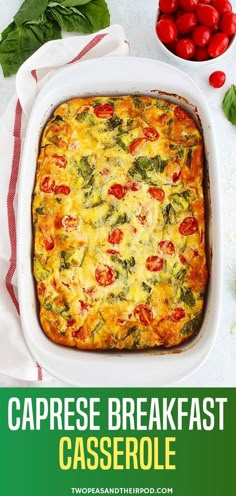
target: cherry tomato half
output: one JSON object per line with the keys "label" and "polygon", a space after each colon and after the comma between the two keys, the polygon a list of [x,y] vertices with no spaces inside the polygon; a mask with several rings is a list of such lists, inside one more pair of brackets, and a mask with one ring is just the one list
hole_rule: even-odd
{"label": "cherry tomato half", "polygon": [[137,306],[136,306],[134,310],[134,315],[139,321],[142,325],[147,326],[153,322],[154,318],[153,313],[151,307],[146,304],[141,304]]}
{"label": "cherry tomato half", "polygon": [[[185,11],[189,12],[193,12],[197,8],[199,1],[200,0],[179,0],[180,7]],[[200,3],[202,3],[201,1]]]}
{"label": "cherry tomato half", "polygon": [[159,137],[160,136],[158,131],[155,128],[151,127],[147,127],[143,129],[143,133],[145,137],[148,141],[156,141]]}
{"label": "cherry tomato half", "polygon": [[226,35],[231,36],[236,34],[236,14],[232,13],[226,13],[223,17],[220,25],[221,29]]}
{"label": "cherry tomato half", "polygon": [[66,185],[62,185],[64,184],[60,185],[59,185],[55,187],[54,192],[56,194],[69,195],[71,191],[70,187]]}
{"label": "cherry tomato half", "polygon": [[200,26],[195,27],[192,33],[192,38],[197,47],[204,47],[208,44],[211,37],[211,31],[209,27],[205,26]]}
{"label": "cherry tomato half", "polygon": [[150,272],[155,272],[160,271],[163,267],[163,259],[157,256],[149,256],[146,260],[145,267],[146,265],[147,270],[152,271]]}
{"label": "cherry tomato half", "polygon": [[77,229],[78,225],[78,221],[76,216],[67,215],[63,217],[61,221],[61,225],[68,231]]}
{"label": "cherry tomato half", "polygon": [[210,85],[214,87],[215,88],[219,88],[223,86],[226,80],[226,76],[224,72],[222,71],[214,71],[209,77],[209,81]]}
{"label": "cherry tomato half", "polygon": [[179,231],[182,235],[186,236],[194,234],[198,229],[198,222],[196,218],[192,217],[186,217],[181,223],[179,227]]}
{"label": "cherry tomato half", "polygon": [[159,3],[159,7],[162,12],[168,14],[173,12],[177,9],[179,2],[178,0],[160,0]]}
{"label": "cherry tomato half", "polygon": [[177,44],[176,48],[176,52],[178,56],[184,59],[189,60],[194,56],[196,49],[196,47],[194,43],[191,39],[187,38],[182,38]]}
{"label": "cherry tomato half", "polygon": [[174,114],[176,118],[180,121],[182,121],[190,117],[189,116],[182,108],[181,108],[177,106],[176,106],[174,110]]}
{"label": "cherry tomato half", "polygon": [[124,186],[120,184],[114,184],[109,188],[108,193],[111,195],[116,196],[114,197],[120,200],[124,198],[126,194],[127,190],[128,189]]}
{"label": "cherry tomato half", "polygon": [[40,190],[43,192],[48,193],[52,193],[54,191],[55,187],[55,183],[54,179],[49,176],[45,176],[42,180],[40,184]]}
{"label": "cherry tomato half", "polygon": [[200,4],[197,8],[196,13],[198,19],[201,24],[212,28],[213,27],[218,24],[220,16],[219,17],[219,13],[213,6],[209,5],[206,5]]}
{"label": "cherry tomato half", "polygon": [[112,105],[108,104],[99,104],[94,107],[94,112],[96,116],[96,117],[101,118],[107,119],[112,117],[114,113],[114,108]]}
{"label": "cherry tomato half", "polygon": [[138,150],[141,145],[145,140],[145,138],[143,137],[139,137],[132,141],[128,148],[129,153],[133,154],[134,153]]}
{"label": "cherry tomato half", "polygon": [[175,40],[177,36],[177,29],[175,23],[171,20],[167,19],[163,19],[163,20],[158,21],[156,25],[156,31],[159,38],[163,43],[169,43]]}
{"label": "cherry tomato half", "polygon": [[114,270],[109,266],[107,265],[99,265],[95,270],[95,278],[99,285],[105,287],[110,285],[114,283],[116,278]]}
{"label": "cherry tomato half", "polygon": [[196,52],[194,58],[194,60],[199,61],[204,61],[209,59],[209,55],[208,52],[207,47],[197,47]]}
{"label": "cherry tomato half", "polygon": [[173,255],[175,252],[175,248],[173,243],[171,242],[173,241],[164,240],[160,242],[159,241],[158,246],[162,252],[163,253],[167,255]]}
{"label": "cherry tomato half", "polygon": [[209,55],[213,58],[215,58],[219,56],[226,51],[227,48],[229,44],[229,39],[227,35],[223,33],[220,32],[213,35],[208,46],[208,51]]}
{"label": "cherry tomato half", "polygon": [[52,157],[54,164],[60,168],[65,168],[67,163],[67,161],[65,157],[60,155],[54,154],[50,157]]}
{"label": "cherry tomato half", "polygon": [[153,198],[159,201],[163,201],[165,196],[165,194],[163,190],[157,187],[150,187],[148,190],[148,192],[152,197]]}
{"label": "cherry tomato half", "polygon": [[232,7],[231,3],[227,0],[212,0],[212,6],[219,12],[220,16],[224,15],[225,13],[232,12]]}
{"label": "cherry tomato half", "polygon": [[114,244],[120,244],[123,238],[123,231],[121,229],[117,228],[115,229],[109,233],[108,239],[109,243]]}
{"label": "cherry tomato half", "polygon": [[53,249],[55,245],[54,240],[54,239],[51,234],[49,237],[44,239],[44,243],[45,249],[49,251]]}
{"label": "cherry tomato half", "polygon": [[179,321],[180,320],[185,317],[185,310],[183,308],[179,307],[176,307],[173,312],[168,319],[175,323]]}
{"label": "cherry tomato half", "polygon": [[176,25],[178,33],[181,34],[186,34],[192,31],[193,29],[197,24],[197,19],[196,14],[188,12],[190,13],[185,13],[179,17],[176,21]]}

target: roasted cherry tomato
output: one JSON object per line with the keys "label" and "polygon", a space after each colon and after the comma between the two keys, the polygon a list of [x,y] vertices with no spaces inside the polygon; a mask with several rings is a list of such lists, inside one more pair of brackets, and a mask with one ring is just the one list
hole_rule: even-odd
{"label": "roasted cherry tomato", "polygon": [[120,256],[120,253],[116,250],[112,249],[108,249],[106,252],[107,254],[116,255]]}
{"label": "roasted cherry tomato", "polygon": [[232,7],[231,3],[227,0],[212,0],[212,6],[218,11],[221,16],[225,14],[225,13],[232,12]]}
{"label": "roasted cherry tomato", "polygon": [[169,43],[175,40],[177,36],[177,29],[175,23],[171,20],[167,19],[163,19],[163,20],[158,21],[156,25],[156,31],[159,38],[163,43]]}
{"label": "roasted cherry tomato", "polygon": [[204,47],[208,44],[211,37],[211,31],[209,27],[205,26],[199,26],[195,27],[192,33],[192,38],[197,47]]}
{"label": "roasted cherry tomato", "polygon": [[147,326],[151,324],[153,322],[154,318],[153,313],[151,307],[146,304],[141,304],[137,306],[136,306],[134,310],[134,315],[139,321],[142,325]]}
{"label": "roasted cherry tomato", "polygon": [[132,191],[136,191],[140,190],[141,187],[140,184],[139,184],[136,182],[132,182],[129,187],[130,190]]}
{"label": "roasted cherry tomato", "polygon": [[227,35],[223,33],[220,32],[213,35],[208,46],[208,51],[209,55],[213,58],[215,58],[219,56],[225,52],[228,47],[229,43],[229,39]]}
{"label": "roasted cherry tomato", "polygon": [[110,118],[113,116],[114,112],[114,108],[112,105],[108,104],[99,104],[94,107],[94,111],[95,115],[99,118],[103,118],[105,119]]}
{"label": "roasted cherry tomato", "polygon": [[197,47],[196,52],[194,58],[194,60],[199,61],[204,61],[209,59],[209,54],[207,48],[208,47]]}
{"label": "roasted cherry tomato", "polygon": [[151,127],[147,127],[143,129],[143,133],[145,137],[148,141],[154,141],[158,140],[159,136],[160,136],[158,131],[155,128]]}
{"label": "roasted cherry tomato", "polygon": [[177,171],[179,172],[174,172],[172,175],[172,181],[175,183],[179,181],[181,176],[181,170]]}
{"label": "roasted cherry tomato", "polygon": [[114,184],[109,188],[108,192],[109,194],[114,196],[118,199],[120,200],[124,198],[126,194],[127,190],[128,189],[124,186],[120,184]]}
{"label": "roasted cherry tomato", "polygon": [[110,266],[106,265],[101,265],[95,269],[95,278],[99,285],[105,287],[110,285],[114,283],[116,278],[114,270]]}
{"label": "roasted cherry tomato", "polygon": [[67,159],[63,156],[55,154],[51,155],[51,156],[53,160],[54,164],[60,168],[65,168],[67,163]]}
{"label": "roasted cherry tomato", "polygon": [[214,87],[215,88],[219,88],[223,86],[226,80],[226,76],[224,72],[222,71],[214,71],[209,77],[209,81],[210,85]]}
{"label": "roasted cherry tomato", "polygon": [[185,310],[183,308],[179,307],[176,307],[173,312],[168,319],[175,323],[179,321],[180,320],[185,317]]}
{"label": "roasted cherry tomato", "polygon": [[235,35],[236,31],[236,14],[232,13],[225,13],[223,17],[220,25],[221,29],[226,35],[230,36]]}
{"label": "roasted cherry tomato", "polygon": [[108,239],[109,243],[114,244],[120,244],[123,238],[123,231],[121,229],[117,228],[113,230],[109,233]]}
{"label": "roasted cherry tomato", "polygon": [[190,12],[191,12],[195,11],[199,3],[202,3],[198,0],[179,0],[180,7],[185,11]]}
{"label": "roasted cherry tomato", "polygon": [[170,13],[175,12],[178,7],[179,1],[180,0],[160,0],[159,3],[159,7],[162,12],[165,13],[169,14]]}
{"label": "roasted cherry tomato", "polygon": [[158,246],[162,252],[163,253],[167,255],[173,255],[175,252],[175,248],[173,243],[171,242],[173,241],[164,240],[160,242],[159,241]]}
{"label": "roasted cherry tomato", "polygon": [[37,288],[37,293],[39,296],[43,294],[44,294],[44,293],[46,289],[46,287],[44,283],[43,282],[39,282],[41,283],[38,283]]}
{"label": "roasted cherry tomato", "polygon": [[186,265],[187,263],[187,261],[185,257],[181,254],[180,253],[179,258],[180,260],[183,265]]}
{"label": "roasted cherry tomato", "polygon": [[78,221],[76,216],[67,215],[63,217],[61,221],[61,225],[68,231],[77,229],[78,225]]}
{"label": "roasted cherry tomato", "polygon": [[182,235],[186,236],[194,234],[198,229],[198,222],[196,218],[192,217],[186,217],[182,222],[179,227],[179,231]]}
{"label": "roasted cherry tomato", "polygon": [[182,121],[190,117],[188,115],[183,109],[179,108],[181,107],[176,106],[174,110],[175,117],[180,121]]}
{"label": "roasted cherry tomato", "polygon": [[54,179],[49,176],[45,176],[41,182],[40,185],[40,190],[43,192],[48,193],[52,193],[54,191],[55,187],[55,183]]}
{"label": "roasted cherry tomato", "polygon": [[80,337],[82,338],[81,334],[83,330],[83,329],[82,325],[81,327],[78,328],[80,329],[73,330],[72,333],[72,337],[76,338]]}
{"label": "roasted cherry tomato", "polygon": [[57,185],[59,186],[55,186],[54,193],[56,194],[69,195],[71,190],[70,191],[70,187],[66,185]]}
{"label": "roasted cherry tomato", "polygon": [[186,34],[192,31],[197,24],[197,18],[195,14],[190,12],[189,13],[185,13],[179,17],[178,18],[176,21],[176,25],[178,33],[181,34]]}
{"label": "roasted cherry tomato", "polygon": [[219,13],[213,6],[209,5],[199,4],[198,8],[197,6],[196,14],[199,21],[202,25],[207,26],[211,28],[218,24],[220,18]]}
{"label": "roasted cherry tomato", "polygon": [[67,322],[67,327],[73,327],[75,325],[76,321],[75,319],[69,319]]}
{"label": "roasted cherry tomato", "polygon": [[146,265],[147,270],[152,271],[150,272],[155,272],[160,271],[163,267],[163,259],[157,256],[149,256],[146,260],[145,267]]}
{"label": "roasted cherry tomato", "polygon": [[178,56],[184,59],[189,60],[194,56],[196,49],[196,47],[192,40],[188,38],[182,38],[177,44],[176,48],[176,52]]}
{"label": "roasted cherry tomato", "polygon": [[54,240],[54,238],[50,235],[49,237],[44,240],[45,249],[49,251],[53,249],[55,245]]}
{"label": "roasted cherry tomato", "polygon": [[163,201],[165,196],[165,194],[163,190],[157,187],[153,186],[148,189],[148,193],[155,199],[159,201]]}
{"label": "roasted cherry tomato", "polygon": [[145,138],[144,137],[140,137],[132,141],[128,148],[129,153],[133,154],[134,153],[135,153],[140,146],[145,140]]}

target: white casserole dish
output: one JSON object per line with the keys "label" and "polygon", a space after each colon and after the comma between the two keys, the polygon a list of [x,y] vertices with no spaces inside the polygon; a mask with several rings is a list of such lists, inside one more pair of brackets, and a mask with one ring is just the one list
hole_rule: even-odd
{"label": "white casserole dish", "polygon": [[[72,385],[83,386],[105,386],[123,387],[164,386],[180,380],[190,374],[204,362],[213,346],[216,336],[219,318],[221,296],[222,274],[221,211],[220,205],[219,176],[215,140],[211,117],[207,104],[200,90],[188,76],[172,66],[154,60],[126,57],[114,57],[81,62],[62,69],[46,83],[36,99],[30,118],[26,135],[21,166],[18,201],[17,237],[18,241],[18,283],[21,318],[25,339],[32,354],[39,364],[51,374]],[[209,177],[210,188],[206,187],[210,192],[207,199],[208,223],[208,252],[210,276],[204,321],[200,332],[192,341],[173,350],[156,350],[136,352],[91,352],[68,348],[54,344],[44,334],[39,323],[34,281],[32,273],[32,228],[31,211],[32,193],[34,186],[36,163],[41,132],[47,120],[53,111],[61,102],[77,96],[131,94],[137,93],[166,98],[179,104],[186,109],[198,114],[202,125],[205,143],[206,163],[206,183]]]}

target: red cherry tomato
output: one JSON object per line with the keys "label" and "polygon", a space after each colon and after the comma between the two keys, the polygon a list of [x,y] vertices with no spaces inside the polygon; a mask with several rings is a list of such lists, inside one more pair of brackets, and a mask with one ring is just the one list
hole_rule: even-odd
{"label": "red cherry tomato", "polygon": [[196,218],[192,217],[186,217],[182,222],[179,227],[179,231],[182,235],[186,236],[194,234],[198,229],[198,222]]}
{"label": "red cherry tomato", "polygon": [[185,13],[179,17],[176,21],[176,25],[178,33],[181,34],[186,34],[192,31],[193,29],[197,24],[197,18],[195,14],[193,13]]}
{"label": "red cherry tomato", "polygon": [[109,187],[108,194],[115,196],[116,198],[120,200],[124,198],[126,194],[127,190],[128,189],[124,186],[120,184],[113,184],[110,188]]}
{"label": "red cherry tomato", "polygon": [[174,114],[176,118],[180,121],[182,121],[190,117],[189,116],[182,108],[181,108],[177,106],[176,106],[174,110]]}
{"label": "red cherry tomato", "polygon": [[141,188],[140,184],[136,183],[137,182],[132,182],[129,187],[130,190],[132,191],[136,191],[140,190],[140,186]]}
{"label": "red cherry tomato", "polygon": [[157,256],[149,256],[146,260],[145,267],[146,265],[147,270],[152,271],[150,272],[155,272],[160,271],[163,267],[163,259]]}
{"label": "red cherry tomato", "polygon": [[200,0],[179,0],[180,8],[181,6],[184,11],[192,12],[195,11],[198,5],[199,1]]}
{"label": "red cherry tomato", "polygon": [[148,190],[148,192],[152,197],[153,198],[159,201],[163,201],[165,196],[165,194],[163,190],[157,187],[150,187]]}
{"label": "red cherry tomato", "polygon": [[120,253],[116,250],[112,249],[108,249],[106,252],[107,254],[116,255],[120,256]]}
{"label": "red cherry tomato", "polygon": [[145,137],[148,141],[154,141],[158,140],[159,136],[160,136],[158,131],[155,128],[151,127],[147,127],[143,129],[143,133]]}
{"label": "red cherry tomato", "polygon": [[236,14],[232,13],[225,13],[223,17],[220,25],[221,29],[226,35],[230,36],[235,35],[236,31]]}
{"label": "red cherry tomato", "polygon": [[78,221],[76,216],[67,215],[63,217],[61,221],[61,225],[68,231],[77,229],[78,225]]}
{"label": "red cherry tomato", "polygon": [[95,278],[99,285],[105,287],[110,285],[114,283],[116,278],[114,270],[109,266],[107,265],[101,265],[95,269]]}
{"label": "red cherry tomato", "polygon": [[174,244],[170,241],[165,240],[158,243],[158,246],[162,252],[163,253],[167,255],[173,255],[175,253],[175,249]]}
{"label": "red cherry tomato", "polygon": [[65,168],[67,163],[67,161],[65,157],[63,156],[58,155],[54,154],[52,156],[53,161],[57,167],[58,166],[60,168]]}
{"label": "red cherry tomato", "polygon": [[43,192],[48,193],[52,193],[54,191],[55,187],[55,183],[54,179],[53,179],[49,176],[45,176],[41,182],[40,185],[40,190]]}
{"label": "red cherry tomato", "polygon": [[213,27],[218,24],[219,20],[219,13],[215,8],[210,5],[199,4],[197,8],[196,13],[198,19],[201,24],[209,27]]}
{"label": "red cherry tomato", "polygon": [[108,104],[99,104],[94,107],[94,112],[96,116],[96,117],[101,118],[107,119],[112,117],[114,113],[114,108],[112,105]]}
{"label": "red cherry tomato", "polygon": [[177,29],[175,23],[171,20],[167,19],[163,19],[163,20],[158,21],[156,25],[156,31],[159,38],[163,43],[169,43],[175,40],[177,36]]}
{"label": "red cherry tomato", "polygon": [[192,40],[188,38],[182,38],[177,44],[176,48],[176,52],[178,56],[184,59],[188,60],[192,59],[195,53],[196,49],[196,47]]}
{"label": "red cherry tomato", "polygon": [[180,260],[183,265],[186,265],[187,263],[187,261],[185,257],[181,254],[180,253],[179,258]]}
{"label": "red cherry tomato", "polygon": [[185,317],[185,310],[182,308],[180,307],[176,307],[173,312],[169,318],[168,319],[175,323],[179,321],[180,320]]}
{"label": "red cherry tomato", "polygon": [[140,146],[145,140],[145,138],[141,137],[139,138],[138,138],[132,141],[128,148],[129,153],[133,154],[134,153],[135,153]]}
{"label": "red cherry tomato", "polygon": [[[170,43],[164,45],[168,48],[169,52],[170,51],[175,54],[176,54],[176,47],[179,40],[179,38],[176,39],[176,40]],[[160,115],[159,120],[161,117]]]}
{"label": "red cherry tomato", "polygon": [[178,6],[179,2],[179,0],[160,0],[159,3],[159,7],[161,11],[161,12],[169,14],[170,13],[175,12]]}
{"label": "red cherry tomato", "polygon": [[49,237],[44,240],[45,249],[49,251],[53,249],[55,245],[53,237],[50,235]]}
{"label": "red cherry tomato", "polygon": [[168,19],[174,21],[174,16],[170,14],[161,14],[158,19],[159,20]]}
{"label": "red cherry tomato", "polygon": [[197,47],[196,52],[194,58],[194,60],[199,61],[204,61],[209,59],[209,55],[208,51],[206,47]]}
{"label": "red cherry tomato", "polygon": [[200,2],[198,3],[209,5],[212,3],[212,0],[200,0]]}
{"label": "red cherry tomato", "polygon": [[179,181],[181,176],[181,170],[178,171],[180,172],[174,172],[172,176],[172,181],[175,183]]}
{"label": "red cherry tomato", "polygon": [[123,231],[121,229],[117,228],[115,229],[109,233],[108,239],[109,243],[114,244],[120,244],[123,238]]}
{"label": "red cherry tomato", "polygon": [[219,88],[223,86],[226,80],[226,76],[224,72],[222,71],[214,71],[209,77],[209,81],[210,85],[214,87],[215,88]]}
{"label": "red cherry tomato", "polygon": [[154,318],[153,313],[151,307],[146,304],[141,304],[137,306],[136,306],[134,310],[134,315],[139,321],[142,325],[147,326],[151,324],[153,322]]}
{"label": "red cherry tomato", "polygon": [[209,27],[205,26],[200,26],[195,27],[192,33],[192,38],[197,47],[204,47],[208,44],[211,37],[211,31]]}
{"label": "red cherry tomato", "polygon": [[70,187],[66,185],[59,185],[55,187],[54,192],[56,194],[69,195],[71,191]]}
{"label": "red cherry tomato", "polygon": [[220,16],[224,15],[225,13],[232,12],[232,7],[231,3],[227,0],[212,0],[212,6],[219,12]]}
{"label": "red cherry tomato", "polygon": [[208,51],[209,55],[213,58],[215,58],[219,56],[225,52],[228,47],[229,43],[229,39],[227,35],[223,33],[219,32],[220,33],[217,33],[212,37],[208,46]]}

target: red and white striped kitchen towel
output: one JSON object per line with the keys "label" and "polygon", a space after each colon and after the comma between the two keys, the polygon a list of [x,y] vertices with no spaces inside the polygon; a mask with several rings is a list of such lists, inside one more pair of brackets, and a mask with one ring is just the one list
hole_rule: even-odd
{"label": "red and white striped kitchen towel", "polygon": [[92,35],[68,37],[61,40],[52,41],[45,44],[22,65],[16,77],[16,94],[10,102],[5,112],[0,118],[0,152],[1,170],[0,193],[0,331],[0,371],[7,375],[21,380],[34,381],[50,378],[34,360],[27,347],[22,333],[17,295],[16,262],[17,264],[16,241],[17,188],[21,154],[28,119],[36,96],[44,84],[56,70],[69,63],[78,63],[82,60],[91,59],[100,57],[128,55],[129,49],[128,43],[125,39],[123,28],[117,24]]}

